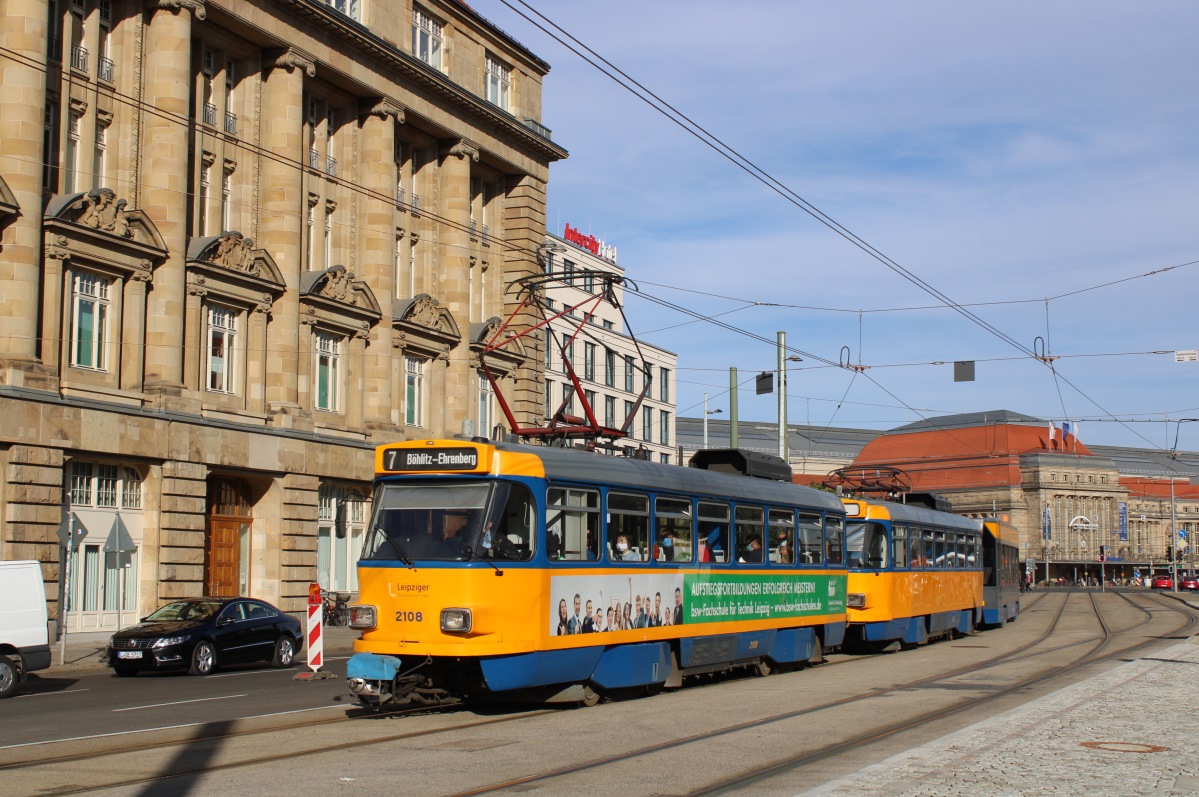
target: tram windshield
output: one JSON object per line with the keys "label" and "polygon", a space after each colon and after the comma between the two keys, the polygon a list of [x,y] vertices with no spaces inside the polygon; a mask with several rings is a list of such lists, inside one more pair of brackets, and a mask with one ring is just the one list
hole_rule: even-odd
{"label": "tram windshield", "polygon": [[451,482],[388,483],[377,486],[373,502],[373,513],[361,558],[365,560],[396,560],[409,564],[416,560],[433,561],[466,561],[477,559],[525,560],[531,558],[535,511],[532,496],[522,485],[491,481],[455,481]]}
{"label": "tram windshield", "polygon": [[855,522],[851,521],[846,523],[846,542],[848,563],[849,567],[878,569],[888,567],[887,536],[886,528],[882,524],[870,522]]}

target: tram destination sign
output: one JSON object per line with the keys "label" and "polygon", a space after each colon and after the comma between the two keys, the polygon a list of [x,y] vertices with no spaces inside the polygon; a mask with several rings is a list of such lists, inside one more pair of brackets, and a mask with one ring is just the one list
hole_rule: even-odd
{"label": "tram destination sign", "polygon": [[422,449],[400,448],[384,450],[383,465],[387,471],[468,471],[477,470],[479,463],[479,453],[477,449],[462,447],[453,448],[428,448]]}

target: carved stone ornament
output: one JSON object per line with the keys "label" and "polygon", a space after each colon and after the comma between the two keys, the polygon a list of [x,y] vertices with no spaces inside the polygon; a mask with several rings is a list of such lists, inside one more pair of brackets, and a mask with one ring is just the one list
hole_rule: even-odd
{"label": "carved stone ornament", "polygon": [[397,123],[404,124],[406,120],[406,108],[397,101],[389,97],[384,96],[373,100],[367,100],[363,102],[362,107],[364,115],[371,116],[377,116],[385,120],[390,117],[395,119]]}
{"label": "carved stone ornament", "polygon": [[287,69],[289,71],[293,71],[297,68],[302,69],[305,75],[310,78],[315,77],[316,72],[314,59],[306,54],[294,49],[290,48],[281,53],[274,62],[274,66]]}
{"label": "carved stone ornament", "polygon": [[191,11],[196,20],[206,20],[206,9],[204,0],[152,0],[150,4],[150,8],[156,8],[168,10],[178,10],[182,9]]}
{"label": "carved stone ornament", "polygon": [[448,151],[449,154],[460,158],[469,158],[473,161],[478,162],[480,158],[480,150],[478,145],[468,139],[461,139],[450,147]]}
{"label": "carved stone ornament", "polygon": [[76,222],[90,228],[108,232],[119,237],[128,238],[132,235],[126,215],[126,207],[127,203],[125,199],[116,200],[114,192],[106,187],[89,192],[86,196],[82,212]]}
{"label": "carved stone ornament", "polygon": [[253,239],[244,236],[239,232],[234,231],[220,237],[203,252],[198,259],[211,263],[247,273],[257,274],[259,270],[253,254],[254,246]]}
{"label": "carved stone ornament", "polygon": [[326,277],[319,291],[320,295],[326,296],[335,300],[352,304],[357,304],[357,297],[353,290],[354,273],[350,272],[342,265],[336,265],[326,270]]}
{"label": "carved stone ornament", "polygon": [[419,325],[431,328],[442,328],[442,323],[440,315],[437,309],[438,302],[426,294],[422,294],[415,299],[407,320]]}

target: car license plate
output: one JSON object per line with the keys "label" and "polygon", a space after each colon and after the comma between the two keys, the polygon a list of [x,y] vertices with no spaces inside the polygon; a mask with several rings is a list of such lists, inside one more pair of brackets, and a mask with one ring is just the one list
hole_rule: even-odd
{"label": "car license plate", "polygon": [[118,651],[118,659],[142,659],[142,651]]}

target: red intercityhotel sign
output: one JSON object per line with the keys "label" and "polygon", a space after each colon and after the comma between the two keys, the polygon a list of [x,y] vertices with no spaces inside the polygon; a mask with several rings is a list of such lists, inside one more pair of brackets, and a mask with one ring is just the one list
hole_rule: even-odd
{"label": "red intercityhotel sign", "polygon": [[562,237],[567,241],[583,248],[595,255],[614,262],[616,258],[616,247],[608,245],[591,235],[585,235],[567,223]]}

